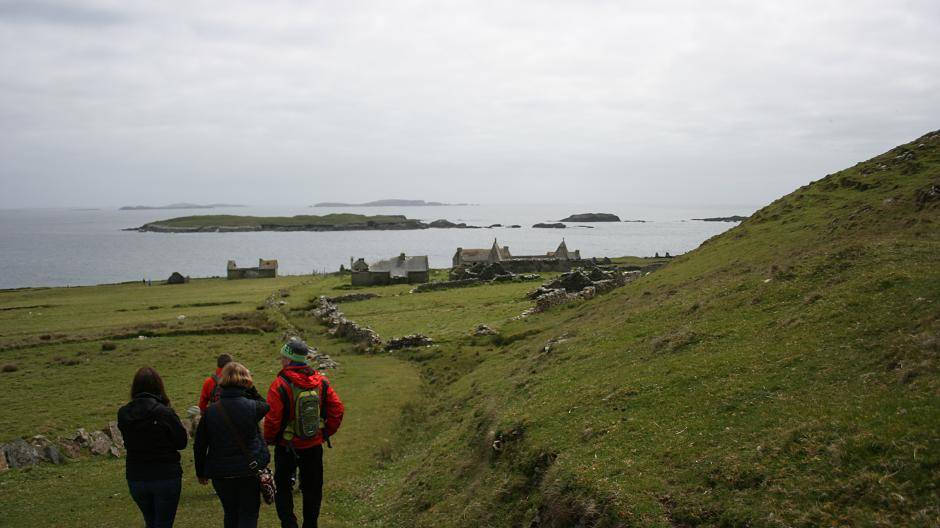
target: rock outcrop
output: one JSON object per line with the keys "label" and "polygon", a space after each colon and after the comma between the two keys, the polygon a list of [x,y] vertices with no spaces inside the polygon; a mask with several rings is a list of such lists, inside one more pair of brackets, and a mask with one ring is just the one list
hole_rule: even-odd
{"label": "rock outcrop", "polygon": [[17,438],[11,443],[4,445],[2,449],[9,467],[15,469],[33,466],[39,463],[40,459],[40,455],[37,449],[31,444],[21,438]]}
{"label": "rock outcrop", "polygon": [[619,217],[613,214],[607,213],[583,213],[581,214],[573,214],[559,221],[562,222],[619,222],[621,221]]}
{"label": "rock outcrop", "polygon": [[562,223],[537,223],[532,226],[534,228],[555,228],[562,229],[566,228],[566,225]]}

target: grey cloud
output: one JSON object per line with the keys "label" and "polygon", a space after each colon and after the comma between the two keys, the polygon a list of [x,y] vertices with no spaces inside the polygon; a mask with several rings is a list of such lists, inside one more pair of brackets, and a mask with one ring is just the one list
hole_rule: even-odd
{"label": "grey cloud", "polygon": [[60,25],[91,26],[108,26],[128,22],[128,17],[116,10],[90,5],[81,5],[77,2],[65,1],[30,0],[0,0],[0,22],[7,23],[44,23]]}
{"label": "grey cloud", "polygon": [[[333,2],[79,3],[0,2],[0,131],[0,206],[110,204],[183,200],[277,203],[287,194],[299,203],[403,196],[450,201],[589,201],[593,199],[658,202],[683,201],[764,203],[791,189],[937,127],[940,107],[940,5],[933,2],[888,3],[871,1],[759,3],[747,2],[559,2]],[[585,184],[573,193],[571,180]]]}

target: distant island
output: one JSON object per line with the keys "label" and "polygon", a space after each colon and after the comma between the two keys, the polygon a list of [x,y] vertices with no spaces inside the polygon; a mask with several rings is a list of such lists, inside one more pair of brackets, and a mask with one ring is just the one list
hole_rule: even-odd
{"label": "distant island", "polygon": [[691,219],[696,221],[717,222],[741,222],[747,219],[747,216],[743,216],[733,215],[734,216],[723,217],[701,218]]}
{"label": "distant island", "polygon": [[183,209],[203,209],[224,208],[245,207],[245,205],[220,203],[212,204],[175,203],[161,206],[148,206],[144,205],[126,206],[121,207],[119,210],[160,210]]}
{"label": "distant island", "polygon": [[[147,223],[140,227],[125,229],[127,231],[173,233],[242,232],[273,231],[341,231],[364,230],[407,230],[428,229],[430,225],[419,220],[407,218],[403,215],[376,215],[372,216],[342,213],[319,216],[313,215],[300,215],[289,217],[266,217],[227,215],[208,215],[179,217]],[[449,227],[444,224],[436,227]]]}
{"label": "distant island", "polygon": [[440,202],[429,202],[422,200],[392,199],[383,199],[364,203],[321,202],[313,205],[312,207],[370,207],[393,206],[466,206],[472,204],[464,203],[457,203],[453,204]]}
{"label": "distant island", "polygon": [[562,222],[619,222],[621,221],[619,217],[613,214],[605,213],[583,213],[581,214],[573,214],[559,221]]}

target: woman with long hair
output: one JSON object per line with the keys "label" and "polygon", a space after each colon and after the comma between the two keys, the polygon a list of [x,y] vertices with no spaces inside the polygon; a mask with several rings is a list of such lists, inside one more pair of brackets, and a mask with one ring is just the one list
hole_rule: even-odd
{"label": "woman with long hair", "polygon": [[244,365],[232,361],[223,368],[219,383],[222,389],[220,399],[208,407],[197,428],[194,441],[194,453],[196,474],[200,483],[204,485],[211,481],[223,507],[225,528],[253,528],[257,526],[260,504],[260,486],[257,472],[269,464],[270,456],[258,426],[259,422],[269,410],[269,406],[255,388],[249,371]]}
{"label": "woman with long hair", "polygon": [[181,492],[182,476],[179,451],[187,446],[188,435],[179,418],[171,407],[160,375],[152,367],[142,367],[135,374],[131,387],[131,401],[118,410],[118,426],[122,434],[127,452],[126,461],[126,476],[130,493],[143,515],[147,528],[169,528],[173,526]]}

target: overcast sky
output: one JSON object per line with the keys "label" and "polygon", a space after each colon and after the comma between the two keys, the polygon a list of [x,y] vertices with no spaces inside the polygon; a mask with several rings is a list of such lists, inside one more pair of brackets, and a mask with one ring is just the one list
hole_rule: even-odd
{"label": "overcast sky", "polygon": [[777,2],[485,1],[186,1],[0,0],[0,207],[156,204],[179,201],[230,202],[264,205],[401,198],[492,203],[544,203],[763,204],[806,183],[940,127],[940,1],[783,1]]}

